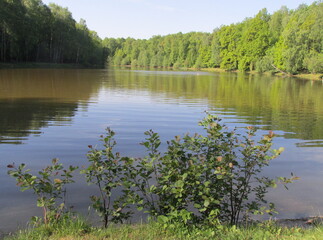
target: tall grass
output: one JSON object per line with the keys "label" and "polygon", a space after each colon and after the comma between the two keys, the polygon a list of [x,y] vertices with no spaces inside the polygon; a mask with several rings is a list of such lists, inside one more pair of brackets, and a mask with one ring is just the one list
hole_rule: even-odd
{"label": "tall grass", "polygon": [[323,225],[318,225],[312,226],[308,228],[292,227],[285,227],[279,226],[273,222],[266,222],[245,226],[238,227],[234,226],[219,226],[216,228],[194,226],[188,227],[178,224],[173,225],[172,227],[164,228],[158,222],[152,222],[143,224],[127,225],[112,225],[107,228],[98,228],[90,226],[87,222],[80,218],[67,219],[55,224],[47,225],[43,225],[18,232],[14,235],[5,237],[5,240],[43,240],[47,239],[52,240],[115,240],[123,239],[136,240],[142,239],[149,240],[189,239],[196,240],[208,239],[231,240],[264,240],[274,240],[278,239],[295,240],[308,239],[319,240],[323,239]]}

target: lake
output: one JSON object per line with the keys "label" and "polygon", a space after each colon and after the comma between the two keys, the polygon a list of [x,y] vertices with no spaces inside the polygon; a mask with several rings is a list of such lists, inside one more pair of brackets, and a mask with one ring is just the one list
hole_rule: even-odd
{"label": "lake", "polygon": [[[323,82],[263,75],[254,75],[239,73],[220,73],[117,69],[0,69],[0,231],[9,231],[25,226],[30,217],[41,212],[35,205],[35,198],[30,191],[21,193],[15,184],[15,180],[7,175],[7,165],[11,163],[26,163],[28,168],[38,170],[49,164],[52,158],[59,158],[61,162],[67,165],[86,165],[87,146],[99,144],[99,136],[104,133],[106,127],[110,127],[116,132],[117,150],[123,155],[138,157],[145,154],[143,147],[138,144],[144,140],[144,131],[151,129],[159,133],[164,142],[180,134],[202,132],[197,124],[205,115],[205,110],[217,115],[230,127],[236,126],[242,132],[244,127],[252,125],[260,128],[260,135],[272,130],[279,136],[274,141],[274,148],[284,147],[286,151],[265,170],[267,176],[290,176],[291,172],[302,179],[290,185],[288,192],[282,187],[271,190],[268,195],[268,200],[275,202],[279,213],[276,218],[295,218],[307,216],[320,215],[323,211],[323,122]],[[68,202],[85,215],[90,204],[89,195],[95,192],[94,186],[87,186],[82,177],[76,176],[77,183],[69,187]]]}

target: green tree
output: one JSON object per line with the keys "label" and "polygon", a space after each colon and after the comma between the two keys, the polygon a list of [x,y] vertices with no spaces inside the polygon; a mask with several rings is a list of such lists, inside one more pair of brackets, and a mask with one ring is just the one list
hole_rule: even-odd
{"label": "green tree", "polygon": [[243,71],[248,70],[253,71],[256,61],[260,58],[264,56],[269,46],[269,30],[268,21],[270,17],[266,9],[263,9],[253,18],[246,20],[243,24],[241,40],[239,43],[239,63],[238,68]]}
{"label": "green tree", "polygon": [[297,10],[292,13],[288,22],[282,33],[278,46],[279,46],[277,50],[279,54],[277,54],[282,60],[282,68],[287,71],[291,73],[296,73],[305,69],[304,63],[304,59],[308,56],[317,54],[322,51],[322,45],[323,33],[318,29],[322,29],[323,25],[322,20],[323,3],[319,3],[315,2],[310,6],[305,5],[301,5]]}
{"label": "green tree", "polygon": [[26,61],[30,62],[34,61],[53,62],[62,63],[66,62],[88,64],[99,64],[104,61],[102,54],[103,50],[101,40],[96,33],[87,29],[84,19],[77,24],[68,10],[59,6],[54,4],[46,5],[40,0],[0,0],[0,61],[4,62],[9,61]]}
{"label": "green tree", "polygon": [[218,33],[219,35],[220,48],[220,52],[221,62],[220,67],[227,70],[232,70],[237,69],[238,65],[238,50],[237,45],[241,38],[241,34],[238,30],[238,26],[233,24],[229,26],[225,26],[220,29]]}

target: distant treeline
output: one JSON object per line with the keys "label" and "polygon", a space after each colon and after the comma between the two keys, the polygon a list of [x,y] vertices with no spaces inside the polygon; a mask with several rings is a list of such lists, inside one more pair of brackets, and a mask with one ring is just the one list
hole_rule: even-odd
{"label": "distant treeline", "polygon": [[104,62],[104,50],[102,46],[102,41],[95,32],[88,29],[84,20],[82,20],[78,23],[72,18],[72,14],[67,9],[54,4],[45,5],[41,0],[0,0],[0,62],[40,62],[63,63],[72,63],[90,65],[96,65]]}
{"label": "distant treeline", "polygon": [[321,0],[309,6],[302,4],[295,10],[289,10],[285,6],[271,15],[264,8],[254,18],[246,18],[243,22],[215,29],[213,33],[193,32],[184,34],[180,33],[163,36],[155,36],[148,40],[138,40],[131,38],[106,38],[102,40],[98,37],[97,33],[88,29],[83,19],[78,23],[73,19],[72,15],[67,9],[54,4],[45,5],[41,0],[0,0],[0,62],[32,62],[73,63],[87,65],[100,65],[106,62],[116,65],[126,65],[150,67],[197,68],[213,68],[217,67],[227,70],[255,70],[259,72],[270,71],[281,71],[291,73],[305,72],[316,73],[323,73],[323,4]]}
{"label": "distant treeline", "polygon": [[180,33],[163,36],[155,36],[148,40],[136,40],[131,38],[123,39],[108,38],[103,40],[103,45],[107,48],[110,63],[117,65],[124,65],[158,67],[211,68],[218,67],[228,70],[256,71],[260,72],[269,71],[281,71],[291,73],[305,72],[316,73],[323,72],[323,4],[321,0],[309,6],[302,4],[295,10],[290,10],[284,7],[272,14],[268,13],[266,9],[261,10],[254,18],[246,18],[243,22],[217,28],[211,33],[193,32],[185,34]]}

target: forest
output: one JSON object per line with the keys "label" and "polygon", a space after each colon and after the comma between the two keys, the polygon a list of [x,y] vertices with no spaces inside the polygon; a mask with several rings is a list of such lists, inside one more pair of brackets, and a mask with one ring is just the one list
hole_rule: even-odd
{"label": "forest", "polygon": [[323,72],[323,4],[320,0],[309,6],[304,4],[300,5],[295,11],[284,7],[272,14],[268,13],[266,9],[261,10],[257,15],[251,18],[247,18],[242,22],[217,28],[211,33],[196,32],[171,34],[164,36],[155,36],[148,40],[138,40],[130,38],[122,39],[105,38],[102,43],[108,50],[110,63],[116,65],[124,65],[158,67],[191,68],[220,68],[226,70],[255,71],[260,72],[280,71],[294,74],[301,72],[319,73]]}
{"label": "forest", "polygon": [[217,28],[211,33],[200,32],[180,33],[163,36],[154,36],[149,39],[119,38],[106,38],[102,40],[95,31],[88,29],[85,20],[75,21],[68,9],[54,4],[45,5],[41,0],[0,0],[0,62],[37,62],[60,63],[73,63],[91,66],[96,65],[102,65],[107,62],[113,65],[128,65],[140,67],[206,68],[220,68],[226,70],[232,70],[266,72],[281,72],[293,74],[300,73],[323,73],[323,4],[321,0],[309,5],[303,4],[294,10],[283,7],[270,15],[266,9],[262,9],[258,14],[241,22]]}
{"label": "forest", "polygon": [[73,63],[87,65],[97,65],[104,62],[104,50],[102,46],[102,40],[98,37],[97,33],[88,29],[85,20],[81,19],[78,23],[74,20],[71,13],[67,9],[51,3],[47,6],[40,0],[0,0],[0,62],[36,62],[59,63]]}

